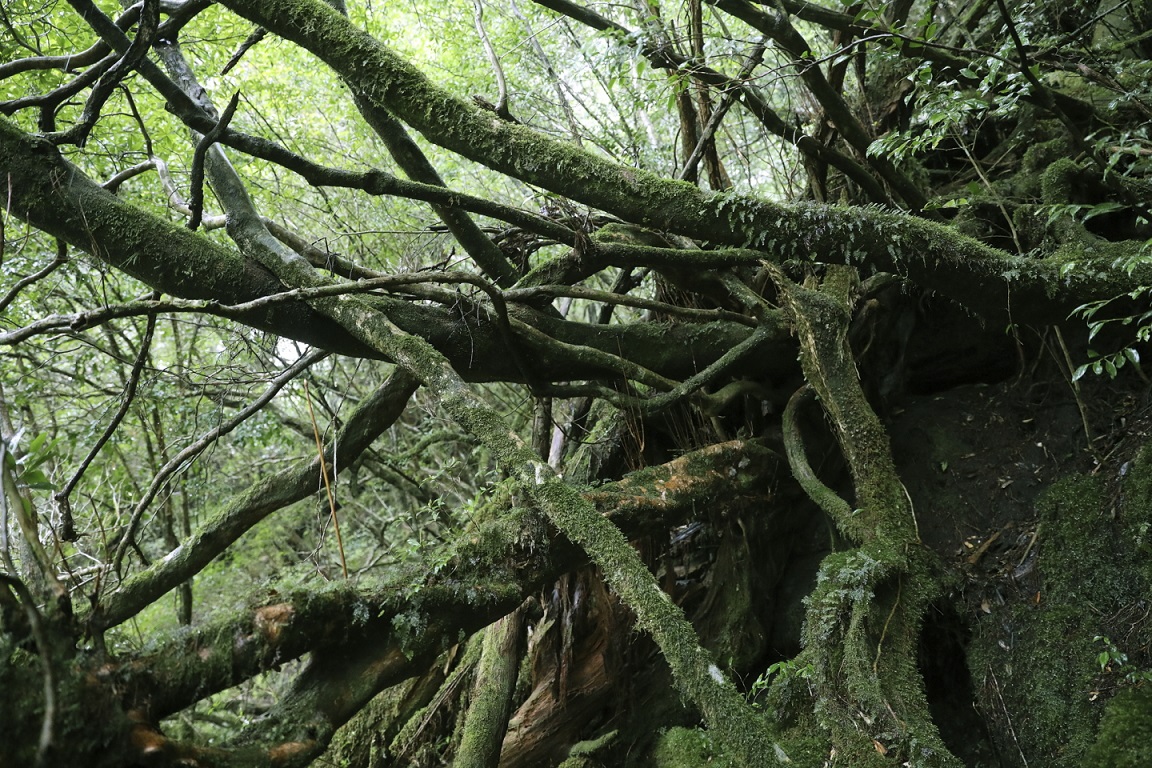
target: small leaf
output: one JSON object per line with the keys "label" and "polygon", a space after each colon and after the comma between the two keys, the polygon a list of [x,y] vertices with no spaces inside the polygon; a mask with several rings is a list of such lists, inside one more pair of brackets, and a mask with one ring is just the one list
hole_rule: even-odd
{"label": "small leaf", "polygon": [[47,441],[48,437],[48,432],[42,432],[35,436],[28,447],[28,453],[35,453],[40,450]]}

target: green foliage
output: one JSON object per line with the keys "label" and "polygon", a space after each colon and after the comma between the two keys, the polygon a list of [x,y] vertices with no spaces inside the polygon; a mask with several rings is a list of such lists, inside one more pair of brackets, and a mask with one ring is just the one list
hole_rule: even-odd
{"label": "green foliage", "polygon": [[[1093,638],[1094,642],[1100,644],[1101,650],[1096,654],[1096,659],[1102,673],[1113,673],[1128,665],[1128,654],[1124,652],[1107,636],[1098,635]],[[1129,683],[1152,682],[1152,670],[1136,670],[1128,669],[1125,674],[1125,680]]]}
{"label": "green foliage", "polygon": [[[1091,764],[1085,761],[1101,712],[1091,693],[1098,686],[1101,674],[1115,675],[1119,663],[1127,664],[1127,655],[1101,632],[1101,617],[1117,615],[1145,597],[1150,584],[1133,563],[1142,557],[1126,534],[1139,520],[1112,521],[1101,484],[1096,478],[1084,477],[1061,480],[1037,501],[1040,524],[1036,546],[1039,554],[1034,566],[1042,576],[1039,604],[1017,604],[998,609],[979,623],[968,655],[974,681],[999,704],[1010,718],[1019,746],[1030,762],[1040,760],[1053,767]],[[1147,500],[1135,486],[1130,491],[1130,504],[1141,508]]]}
{"label": "green foliage", "polygon": [[[1116,351],[1102,353],[1092,349],[1088,350],[1089,361],[1077,367],[1073,374],[1073,381],[1078,380],[1090,371],[1096,375],[1106,374],[1113,379],[1127,362],[1136,367],[1140,362],[1140,355],[1134,345],[1147,342],[1152,336],[1152,310],[1116,314],[1110,310],[1115,304],[1146,301],[1152,294],[1152,288],[1143,286],[1132,290],[1125,296],[1086,303],[1076,308],[1072,314],[1086,321],[1089,331],[1089,341],[1096,339],[1101,332],[1125,329],[1123,334],[1129,344]],[[1130,274],[1149,264],[1149,255],[1152,251],[1152,239],[1131,254],[1117,259],[1113,266]],[[1076,267],[1074,262],[1062,266],[1062,275],[1069,275]]]}
{"label": "green foliage", "polygon": [[22,436],[19,432],[11,439],[12,443],[4,453],[6,468],[13,473],[17,483],[34,490],[54,490],[56,486],[45,472],[44,465],[56,459],[56,449],[57,439],[50,440],[48,432],[41,432],[33,437],[24,450],[17,452],[16,449]]}
{"label": "green foliage", "polygon": [[768,666],[767,670],[754,681],[748,692],[748,698],[760,706],[757,700],[760,695],[769,691],[773,685],[785,685],[798,681],[808,681],[814,672],[814,668],[810,662],[804,663],[796,659],[789,659],[776,662]]}
{"label": "green foliage", "polygon": [[865,604],[872,599],[874,586],[886,569],[885,565],[862,550],[853,550],[848,552],[834,553],[825,558],[818,573],[816,588],[806,601],[809,608],[807,633],[813,640],[828,639],[840,630],[841,623],[851,612],[853,606]]}
{"label": "green foliage", "polygon": [[917,111],[908,130],[888,133],[875,140],[867,149],[870,156],[888,157],[898,161],[911,158],[938,147],[941,143],[972,121],[978,120],[989,107],[989,102],[960,88],[959,81],[954,79],[937,81],[931,62],[924,61],[910,78],[923,94]]}
{"label": "green foliage", "polygon": [[[1096,26],[1087,9],[1025,2],[1009,9],[1028,51],[1017,51],[997,14],[974,18],[960,5],[896,4],[839,0],[835,35],[809,7],[785,45],[782,16],[771,31],[709,7],[696,43],[679,4],[588,4],[606,20],[595,33],[537,3],[486,2],[481,31],[471,1],[352,4],[350,19],[419,71],[407,84],[431,81],[445,90],[406,116],[383,90],[384,66],[359,59],[339,76],[304,49],[270,33],[226,75],[220,71],[254,26],[223,3],[207,4],[178,34],[183,54],[216,107],[240,94],[231,127],[333,169],[323,184],[230,145],[224,149],[254,210],[310,246],[310,258],[340,280],[407,271],[429,282],[382,287],[362,301],[387,335],[397,314],[436,307],[446,328],[411,330],[412,346],[438,333],[439,352],[422,345],[425,388],[365,454],[348,458],[333,436],[392,370],[387,362],[333,356],[311,368],[221,440],[212,431],[238,417],[306,350],[200,311],[165,313],[151,330],[146,314],[98,322],[74,314],[149,297],[151,289],[100,261],[100,228],[116,228],[107,244],[132,234],[124,221],[87,219],[71,243],[96,255],[87,258],[18,222],[19,205],[1,205],[0,293],[51,264],[54,271],[24,287],[0,313],[0,333],[59,315],[75,319],[3,350],[0,405],[18,432],[2,465],[35,502],[53,574],[63,579],[80,614],[189,553],[239,497],[262,498],[268,476],[315,459],[318,442],[333,449],[333,464],[305,500],[260,510],[260,522],[215,547],[179,587],[107,633],[80,623],[59,634],[70,651],[111,663],[165,647],[280,591],[317,598],[333,588],[366,594],[385,583],[410,602],[395,613],[350,602],[341,629],[361,628],[383,614],[409,654],[444,620],[434,612],[438,588],[481,594],[448,567],[454,561],[504,579],[512,566],[535,569],[554,533],[523,497],[534,495],[564,532],[578,534],[657,637],[689,697],[711,707],[713,732],[673,728],[656,751],[670,764],[734,764],[713,738],[755,753],[760,723],[696,646],[692,631],[618,531],[589,510],[579,485],[550,480],[538,453],[523,461],[538,407],[543,427],[578,441],[584,417],[567,424],[562,409],[649,392],[614,365],[626,348],[603,345],[600,371],[584,377],[567,370],[593,333],[605,339],[633,322],[689,376],[703,370],[695,340],[723,324],[779,330],[755,384],[795,382],[794,354],[755,262],[786,255],[798,280],[843,263],[915,277],[911,264],[930,255],[953,274],[1014,289],[1031,264],[961,238],[942,226],[890,211],[925,194],[935,215],[984,216],[992,201],[1008,230],[1031,216],[1037,242],[1009,233],[1038,262],[1061,247],[1090,252],[1089,228],[1117,218],[1134,225],[1149,187],[1148,64],[1129,55],[1143,31],[1121,41],[1116,18]],[[600,301],[513,301],[507,320],[484,292],[435,282],[477,268],[426,202],[329,185],[337,172],[405,174],[349,96],[349,88],[416,127],[410,136],[448,187],[520,209],[520,216],[474,217],[484,237],[529,268],[550,257],[595,272],[571,287],[659,296],[661,262],[604,266],[587,234],[629,228],[651,236],[630,243],[711,250],[715,232],[761,250],[747,267],[687,271],[690,301],[726,320],[690,326],[680,346],[642,310],[617,308],[608,327],[589,330],[571,320],[599,321]],[[921,606],[928,584],[901,584],[892,599],[897,553],[857,550],[828,557],[809,603],[808,649],[831,648],[773,664],[752,686],[752,697],[769,688],[827,728],[863,729],[849,705],[886,717],[866,672],[901,654],[895,633],[874,660],[861,640],[901,603]],[[171,222],[185,222],[197,136],[175,114],[177,104],[135,71],[113,88],[86,145],[62,147],[70,162],[99,183],[136,168],[115,190],[118,199]],[[25,57],[65,56],[69,63],[0,77],[0,102],[25,132],[47,134],[76,124],[98,72],[72,60],[98,38],[69,4],[9,0],[0,19],[0,68]],[[1053,540],[1094,564],[1091,572],[1049,558],[1054,604],[1041,627],[1021,608],[1022,646],[1037,653],[1073,631],[1079,639],[1114,628],[1087,626],[1083,602],[1113,600],[1124,588],[1104,565],[1108,534],[1095,519],[1062,529],[1063,509],[1046,521]],[[168,724],[177,737],[212,743],[257,736],[256,717],[278,717],[296,666],[199,699]],[[218,244],[255,280],[267,277],[250,243],[224,227],[225,185],[214,182],[204,226],[163,258],[166,269],[199,277],[194,244]],[[578,473],[588,481],[679,451],[688,443],[629,413],[626,429],[604,431],[636,453]],[[1055,729],[1063,715],[1088,721],[1083,701],[1060,708],[1086,674],[1032,667],[1030,658],[1015,667],[1042,699],[1034,723]],[[773,436],[776,393],[745,401],[747,425],[685,406],[694,440],[754,432]],[[712,108],[736,99],[711,141],[710,196],[688,183],[669,183]],[[1138,342],[1152,338],[1152,314],[1102,300],[1080,306],[1093,335],[1127,325]],[[0,687],[32,690],[39,681],[28,646],[14,647],[5,626],[0,634]],[[540,356],[520,361],[515,382],[489,382],[477,355],[514,353],[530,333],[542,336]],[[73,477],[108,432],[70,497],[78,539],[58,541],[48,494]],[[510,122],[472,106],[497,99],[497,75],[478,42],[488,37],[506,78]],[[447,391],[429,374],[444,352],[478,382]],[[1132,347],[1098,355],[1078,371],[1113,374],[1140,357]],[[220,674],[248,638],[220,636],[207,672]],[[1035,80],[1089,106],[1070,115],[1047,108]],[[917,700],[915,675],[903,669],[884,681],[899,699]],[[526,220],[528,210],[568,229],[546,237],[507,222]],[[826,760],[825,730],[811,725],[805,765]],[[515,337],[481,353],[475,339],[498,322]],[[1105,668],[1128,666],[1127,653],[1100,634]],[[20,101],[72,83],[77,89],[47,107]],[[458,154],[428,141],[440,126],[471,151]],[[7,718],[21,733],[38,727],[34,705]],[[1089,282],[1085,259],[1072,255],[1061,278]],[[1131,276],[1148,267],[1142,252],[1111,265]],[[1099,488],[1061,488],[1096,509]],[[764,61],[743,71],[753,44],[764,35]],[[1124,534],[1147,551],[1148,519]],[[1091,126],[1082,138],[1066,132],[1061,117]],[[494,130],[484,147],[460,125]],[[708,87],[693,75],[697,63],[715,71]],[[120,267],[132,271],[147,257],[135,249]],[[210,274],[195,295],[218,299]],[[447,411],[485,440],[465,439]],[[104,13],[122,13],[128,4],[99,0]],[[1025,172],[1013,179],[1013,162],[1027,148]],[[761,597],[747,588],[737,599],[748,609]],[[832,95],[810,87],[817,69]],[[503,478],[534,465],[515,487]],[[56,596],[37,599],[49,620]],[[1142,307],[1148,288],[1126,294]],[[1136,9],[1116,9],[1134,27]],[[352,339],[368,327],[345,323]],[[767,205],[768,196],[803,204]],[[845,13],[859,26],[845,36]],[[677,113],[691,101],[698,117]],[[1042,752],[1050,743],[1027,731]]]}

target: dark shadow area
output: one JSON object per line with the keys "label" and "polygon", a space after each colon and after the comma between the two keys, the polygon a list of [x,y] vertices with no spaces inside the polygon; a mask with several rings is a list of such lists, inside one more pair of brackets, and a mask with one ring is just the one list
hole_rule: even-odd
{"label": "dark shadow area", "polygon": [[965,651],[971,632],[967,624],[947,603],[939,602],[927,613],[921,635],[918,663],[923,677],[930,713],[946,746],[969,768],[1001,768],[1001,763],[990,741],[984,721],[975,708],[975,697]]}

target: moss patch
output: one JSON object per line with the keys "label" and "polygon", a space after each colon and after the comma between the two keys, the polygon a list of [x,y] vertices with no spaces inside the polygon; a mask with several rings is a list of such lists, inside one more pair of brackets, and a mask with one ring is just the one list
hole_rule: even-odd
{"label": "moss patch", "polygon": [[677,727],[670,729],[660,736],[653,752],[653,763],[660,768],[696,768],[707,765],[717,768],[736,768],[740,764],[724,754],[707,732],[698,729]]}
{"label": "moss patch", "polygon": [[[1052,768],[1103,764],[1087,759],[1103,709],[1095,691],[1101,688],[1095,636],[1117,634],[1119,627],[1110,627],[1110,617],[1121,616],[1127,607],[1147,597],[1148,579],[1132,577],[1140,572],[1130,524],[1116,518],[1112,493],[1098,477],[1071,477],[1056,483],[1037,500],[1036,581],[1017,566],[1016,594],[980,621],[968,654],[979,703],[988,721],[1004,726],[996,729],[1001,735],[1011,733],[1015,743],[1000,743],[1000,750]],[[1139,482],[1127,484],[1147,494],[1149,483],[1138,472]],[[1148,512],[1140,511],[1131,520],[1139,526]]]}
{"label": "moss patch", "polygon": [[1144,686],[1125,690],[1110,702],[1102,720],[1098,739],[1090,750],[1085,764],[1098,768],[1141,768],[1149,763],[1149,745],[1152,745],[1152,686]]}

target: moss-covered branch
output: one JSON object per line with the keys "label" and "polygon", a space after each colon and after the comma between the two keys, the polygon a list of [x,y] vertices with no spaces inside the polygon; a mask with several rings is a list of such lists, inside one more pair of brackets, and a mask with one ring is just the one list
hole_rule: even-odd
{"label": "moss-covered branch", "polygon": [[884,428],[864,398],[847,335],[859,281],[850,268],[831,269],[819,289],[795,285],[776,268],[769,268],[799,340],[803,371],[828,416],[855,483],[855,508],[839,499],[829,500],[830,491],[809,474],[801,445],[789,447],[789,457],[803,485],[858,548],[829,556],[823,564],[815,590],[810,597],[805,628],[805,659],[813,665],[811,680],[818,697],[818,714],[844,760],[851,765],[883,764],[876,745],[917,765],[951,767],[959,764],[945,748],[930,717],[915,659],[922,613],[935,590],[930,555],[920,544],[910,500],[897,474]]}
{"label": "moss-covered branch", "polygon": [[[61,239],[158,290],[179,297],[237,304],[280,293],[286,288],[264,268],[212,240],[148,212],[104,190],[46,142],[19,130],[13,123],[0,116],[0,167],[11,194],[6,210],[44,232]],[[519,339],[534,376],[540,381],[619,378],[619,371],[596,362],[588,366],[559,346],[547,343],[548,337],[629,359],[638,365],[673,379],[686,378],[717,359],[749,336],[750,330],[743,324],[722,320],[702,325],[643,323],[603,326],[565,321],[523,306],[512,309],[517,318],[547,333],[545,338]],[[497,323],[381,295],[372,301],[397,327],[423,336],[445,355],[466,379],[479,381],[523,381],[523,374],[506,350],[506,340]],[[235,318],[240,322],[342,354],[380,357],[376,352],[301,301],[264,306]],[[745,363],[744,375],[770,376],[788,368],[791,355],[787,341],[783,337]]]}
{"label": "moss-covered branch", "polygon": [[453,764],[465,768],[494,768],[498,763],[506,729],[512,710],[512,699],[515,689],[525,631],[523,613],[521,608],[486,628],[471,699],[463,727],[463,735]]}
{"label": "moss-covered branch", "polygon": [[[583,561],[571,546],[553,545],[547,560],[514,554],[516,532],[497,520],[489,529],[464,532],[454,556],[438,574],[430,574],[414,589],[408,577],[358,590],[343,584],[324,590],[275,592],[194,631],[105,668],[100,679],[117,686],[125,709],[145,711],[153,718],[162,718],[201,699],[296,658],[306,651],[316,651],[310,670],[297,681],[290,698],[271,715],[279,722],[277,737],[292,742],[308,729],[315,737],[296,757],[319,754],[330,735],[385,685],[412,674],[445,643],[472,632],[514,609],[524,598]],[[736,498],[761,496],[777,464],[774,456],[756,443],[738,441],[709,447],[610,483],[586,495],[601,516],[624,527],[630,537],[683,522],[697,512],[701,498],[720,505]],[[392,634],[396,627],[422,625],[423,631]],[[495,571],[506,580],[492,581]],[[504,567],[515,561],[517,571]],[[323,722],[323,735],[314,729]]]}
{"label": "moss-covered branch", "polygon": [[1060,275],[1060,263],[1016,257],[958,234],[945,225],[872,209],[847,209],[828,206],[775,204],[742,195],[705,193],[689,183],[666,180],[648,172],[621,166],[520,125],[507,123],[434,85],[415,67],[318,0],[225,0],[223,5],[307,49],[334,69],[358,97],[385,107],[435,143],[497,171],[654,229],[679,233],[710,242],[762,250],[778,259],[816,260],[861,265],[896,273],[960,302],[993,321],[1051,322],[1064,320],[1072,309],[1087,301],[1114,297],[1142,284],[1152,284],[1152,266],[1142,265],[1131,276],[1114,264],[1116,250],[1105,243],[1086,245],[1075,254],[1082,266],[1069,275]]}
{"label": "moss-covered branch", "polygon": [[[556,476],[453,371],[444,358],[420,338],[396,334],[383,317],[353,298],[327,300],[321,305],[332,317],[408,369],[439,397],[441,407],[466,430],[478,438],[547,518],[597,564],[618,594],[636,612],[638,626],[651,634],[674,672],[680,691],[700,709],[711,729],[747,765],[760,765],[765,755],[776,753],[764,724],[701,647],[683,613],[660,588],[620,529],[604,518],[576,490]],[[283,264],[284,279],[310,281],[318,278],[304,271],[305,265]]]}
{"label": "moss-covered branch", "polygon": [[643,35],[639,35],[579,4],[566,0],[533,0],[538,4],[576,20],[594,29],[611,32],[646,56],[655,68],[662,68],[684,73],[721,93],[738,94],[737,101],[769,132],[781,138],[810,157],[821,160],[838,169],[859,186],[871,202],[879,204],[889,203],[889,198],[881,184],[861,165],[851,158],[807,134],[798,126],[780,116],[771,106],[755,83],[744,79],[731,78],[697,61],[681,55],[670,46],[662,46]]}
{"label": "moss-covered branch", "polygon": [[[588,554],[627,605],[636,612],[638,626],[651,634],[672,669],[681,692],[698,707],[717,736],[745,765],[758,765],[777,750],[764,725],[702,647],[680,608],[664,593],[619,528],[604,518],[571,486],[560,479],[453,370],[447,359],[421,338],[404,334],[362,297],[347,295],[316,301],[316,306],[355,336],[420,379],[439,400],[441,407],[462,427],[490,450],[498,463],[559,531]],[[309,287],[328,283],[306,260],[286,248],[271,236],[255,213],[240,180],[220,153],[208,154],[209,178],[229,213],[229,234],[244,251],[251,254],[289,285]]]}

